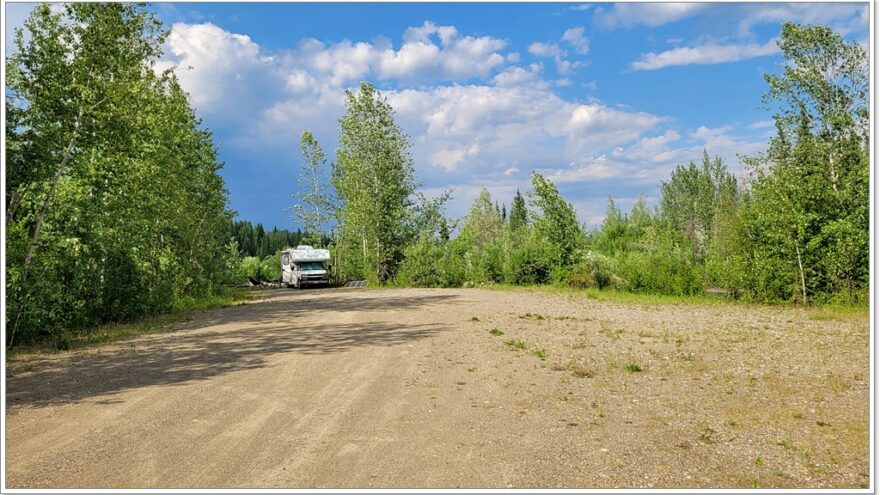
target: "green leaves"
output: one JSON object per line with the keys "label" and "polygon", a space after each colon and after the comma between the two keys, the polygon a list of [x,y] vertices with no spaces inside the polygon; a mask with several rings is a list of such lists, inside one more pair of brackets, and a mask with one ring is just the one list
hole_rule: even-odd
{"label": "green leaves", "polygon": [[333,184],[340,202],[337,217],[339,236],[338,251],[341,255],[340,264],[344,275],[366,278],[383,283],[392,277],[402,259],[405,246],[409,241],[407,219],[416,183],[408,139],[394,120],[393,111],[385,98],[369,83],[361,83],[359,93],[346,91],[347,114],[340,119],[340,146],[337,150],[337,159],[333,166]]}
{"label": "green leaves", "polygon": [[164,32],[154,14],[135,4],[89,4],[66,4],[60,13],[40,4],[24,24],[31,36],[17,35],[17,49],[7,62],[9,81],[7,107],[15,125],[7,128],[10,201],[7,205],[8,236],[7,273],[15,273],[7,282],[9,336],[32,341],[103,322],[125,320],[171,308],[179,298],[204,296],[221,287],[230,277],[227,199],[210,133],[202,128],[172,72],[156,76],[151,67],[159,56]]}

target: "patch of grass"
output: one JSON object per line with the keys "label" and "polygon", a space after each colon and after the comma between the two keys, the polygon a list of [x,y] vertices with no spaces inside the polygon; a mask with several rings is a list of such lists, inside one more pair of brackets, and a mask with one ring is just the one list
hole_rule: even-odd
{"label": "patch of grass", "polygon": [[791,443],[787,440],[785,439],[781,439],[776,442],[776,445],[781,447],[786,450],[790,450],[792,447]]}
{"label": "patch of grass", "polygon": [[477,368],[475,367],[471,367],[466,370],[469,372],[475,372]]}
{"label": "patch of grass", "polygon": [[762,466],[764,463],[762,459],[763,458],[758,457],[756,459],[755,457],[754,464],[757,466]]}
{"label": "patch of grass", "polygon": [[624,370],[630,373],[635,373],[642,372],[643,368],[637,364],[635,363],[628,363],[628,364],[624,366]]}
{"label": "patch of grass", "polygon": [[542,315],[538,314],[526,313],[524,314],[519,316],[520,319],[527,319],[542,320],[546,319],[546,317]]}
{"label": "patch of grass", "polygon": [[546,358],[547,353],[546,349],[542,348],[538,348],[540,349],[534,349],[532,352],[533,354],[543,360]]}
{"label": "patch of grass", "polygon": [[700,441],[709,444],[715,443],[715,435],[717,432],[709,426],[705,426],[700,432],[699,437]]}
{"label": "patch of grass", "polygon": [[505,333],[497,328],[492,328],[489,332],[490,334],[495,336],[499,336],[504,334]]}
{"label": "patch of grass", "polygon": [[131,322],[119,323],[109,323],[86,329],[71,331],[38,343],[14,348],[7,352],[7,360],[13,360],[36,354],[43,354],[99,346],[129,339],[148,334],[162,332],[187,319],[195,313],[211,309],[230,307],[258,297],[258,292],[248,288],[225,288],[221,293],[201,298],[185,298],[177,302],[168,313],[145,317]]}
{"label": "patch of grass", "polygon": [[516,349],[526,349],[527,345],[525,341],[518,339],[512,339],[510,340],[504,341],[506,345]]}
{"label": "patch of grass", "polygon": [[869,307],[866,305],[827,305],[808,309],[808,318],[812,320],[821,321],[827,321],[831,320],[838,321],[856,321],[869,318]]}
{"label": "patch of grass", "polygon": [[480,320],[477,316],[472,316],[470,319],[470,321],[477,322],[481,321]]}

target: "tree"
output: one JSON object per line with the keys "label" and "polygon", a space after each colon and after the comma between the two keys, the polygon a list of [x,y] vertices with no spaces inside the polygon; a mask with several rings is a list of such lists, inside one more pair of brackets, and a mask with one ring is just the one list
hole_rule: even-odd
{"label": "tree", "polygon": [[707,256],[709,247],[712,242],[713,227],[720,197],[736,193],[736,178],[728,172],[721,158],[710,159],[708,153],[704,150],[701,168],[692,162],[685,166],[678,165],[673,171],[669,180],[661,183],[660,215],[670,227],[688,239],[693,255],[699,262]]}
{"label": "tree", "polygon": [[528,213],[525,200],[518,189],[512,203],[511,209],[509,213],[509,226],[511,230],[517,230],[526,227],[528,224]]}
{"label": "tree", "polygon": [[750,240],[753,279],[750,288],[758,297],[774,299],[796,298],[804,302],[863,291],[868,285],[869,233],[868,92],[868,56],[858,44],[844,41],[842,37],[825,26],[802,26],[785,22],[778,43],[786,60],[782,74],[765,75],[769,88],[763,100],[776,110],[777,136],[772,139],[767,153],[749,159],[754,179],[744,235]]}
{"label": "tree", "polygon": [[324,227],[331,218],[334,205],[325,180],[323,169],[326,162],[324,153],[319,144],[308,130],[304,130],[301,137],[301,150],[304,160],[298,179],[298,191],[295,195],[299,202],[293,206],[294,211],[302,224],[306,235],[306,242],[320,243],[323,237]]}
{"label": "tree", "polygon": [[6,107],[11,120],[7,128],[7,295],[7,344],[44,338],[61,338],[70,331],[109,321],[122,321],[171,308],[182,299],[209,295],[220,289],[230,275],[227,197],[210,132],[202,128],[172,70],[157,74],[152,66],[159,58],[165,34],[156,16],[139,4],[70,4],[57,10],[38,4],[16,35],[16,49],[7,61],[8,85]]}
{"label": "tree", "polygon": [[337,249],[344,254],[341,263],[348,274],[367,276],[381,284],[390,279],[401,261],[407,237],[407,213],[416,184],[408,139],[394,120],[393,111],[386,99],[369,83],[361,83],[359,92],[346,91],[347,114],[340,119],[339,147],[334,165],[332,182],[341,203],[337,215],[341,238]]}
{"label": "tree", "polygon": [[575,253],[584,243],[584,235],[577,220],[576,211],[571,204],[563,199],[555,185],[537,172],[533,172],[531,177],[533,192],[532,204],[540,211],[535,223],[535,228],[544,237],[558,250],[558,258],[560,266],[570,266],[575,260]]}

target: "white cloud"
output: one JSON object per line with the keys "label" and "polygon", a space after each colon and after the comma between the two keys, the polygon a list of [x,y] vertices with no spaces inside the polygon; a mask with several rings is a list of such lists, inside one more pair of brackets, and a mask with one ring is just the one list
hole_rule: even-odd
{"label": "white cloud", "polygon": [[696,15],[707,8],[710,4],[697,3],[653,2],[651,3],[617,3],[607,11],[602,7],[597,7],[593,15],[594,23],[603,28],[611,30],[621,27],[628,28],[640,24],[655,27]]}
{"label": "white cloud", "polygon": [[508,44],[503,40],[487,36],[461,36],[454,26],[439,26],[427,21],[423,25],[405,30],[403,43],[396,51],[386,39],[369,42],[342,41],[329,46],[313,38],[302,40],[294,49],[268,53],[247,36],[228,32],[211,23],[195,24],[175,23],[166,42],[166,55],[156,66],[157,71],[176,65],[182,85],[189,90],[193,103],[205,112],[219,111],[233,105],[255,104],[270,94],[276,94],[284,88],[296,94],[323,84],[340,88],[369,78],[412,82],[463,81],[473,78],[487,78],[504,63],[505,57],[499,52]]}
{"label": "white cloud", "polygon": [[757,129],[770,128],[775,126],[775,121],[771,119],[763,120],[752,123],[747,126],[750,129]]}
{"label": "white cloud", "polygon": [[[347,41],[330,44],[307,38],[288,50],[268,51],[246,36],[227,32],[211,24],[175,25],[169,40],[169,54],[163,64],[194,68],[179,71],[182,86],[191,93],[199,113],[212,115],[208,125],[230,126],[221,145],[240,154],[258,152],[288,167],[302,129],[308,127],[328,152],[336,146],[337,120],[344,112],[344,92],[363,80],[394,82],[391,89],[382,89],[404,131],[410,137],[416,172],[428,190],[456,185],[456,193],[449,210],[452,215],[463,214],[481,186],[488,185],[500,201],[508,201],[516,189],[528,190],[528,174],[538,167],[550,177],[573,188],[579,182],[654,184],[680,159],[698,157],[704,144],[738,146],[743,141],[729,136],[729,129],[699,128],[691,133],[692,142],[682,143],[676,130],[667,128],[670,118],[591,100],[584,102],[567,100],[554,93],[555,84],[569,84],[561,71],[553,78],[543,79],[541,62],[522,67],[505,63],[504,41],[490,36],[470,37],[453,28],[428,22],[406,31],[402,44],[396,48],[387,40]],[[580,63],[563,60],[564,49],[558,48],[557,69],[570,70]],[[581,201],[590,194],[603,197],[612,190],[603,189],[601,193],[579,192],[571,199]]]}
{"label": "white cloud", "polygon": [[534,42],[528,46],[528,52],[533,55],[540,57],[547,57],[547,58],[560,56],[563,52],[557,44],[553,43]]}
{"label": "white cloud", "polygon": [[791,22],[827,25],[844,35],[859,31],[868,32],[869,27],[868,12],[869,6],[863,3],[824,2],[826,3],[776,3],[750,4],[750,8],[744,10],[744,14],[738,23],[739,33],[744,36],[748,35],[754,25],[765,23]]}
{"label": "white cloud", "polygon": [[587,54],[589,50],[589,39],[584,36],[585,27],[574,27],[576,28],[571,28],[565,31],[561,39],[563,41],[567,42],[572,46],[576,53],[583,55]]}
{"label": "white cloud", "polygon": [[630,67],[635,70],[655,70],[671,66],[680,66],[696,64],[714,64],[739,61],[756,57],[770,55],[779,52],[775,38],[762,45],[754,44],[728,45],[709,44],[691,47],[681,47],[658,53],[653,52],[642,55],[640,60],[633,62]]}
{"label": "white cloud", "polygon": [[532,70],[527,70],[520,67],[510,67],[493,77],[493,82],[496,86],[503,87],[510,87],[528,84],[547,84]]}
{"label": "white cloud", "polygon": [[160,71],[176,65],[179,69],[177,73],[182,85],[189,91],[193,103],[202,110],[217,104],[224,104],[223,100],[232,96],[242,96],[250,92],[255,82],[253,76],[260,77],[260,73],[266,69],[271,69],[271,61],[261,57],[260,47],[247,36],[228,32],[210,23],[192,25],[177,23],[172,26],[167,42],[165,58],[157,64],[156,69]]}

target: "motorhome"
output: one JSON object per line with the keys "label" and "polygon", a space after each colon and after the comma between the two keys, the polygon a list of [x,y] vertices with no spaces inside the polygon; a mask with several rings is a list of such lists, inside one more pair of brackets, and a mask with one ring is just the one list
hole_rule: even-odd
{"label": "motorhome", "polygon": [[301,288],[305,286],[316,285],[328,286],[330,278],[330,252],[325,249],[317,249],[307,245],[300,245],[295,248],[284,250],[281,254],[282,282],[289,287]]}

